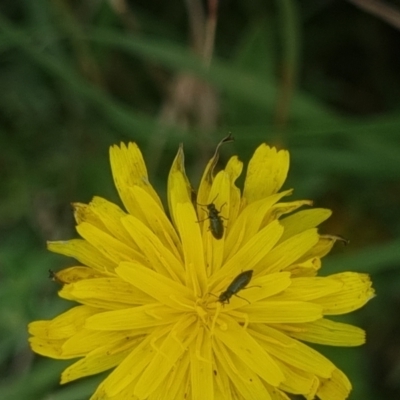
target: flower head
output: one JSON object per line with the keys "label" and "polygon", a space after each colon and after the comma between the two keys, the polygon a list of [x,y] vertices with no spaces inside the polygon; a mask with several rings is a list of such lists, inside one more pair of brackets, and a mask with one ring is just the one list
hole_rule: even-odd
{"label": "flower head", "polygon": [[150,184],[142,154],[135,143],[110,148],[111,165],[114,181],[126,211],[100,197],[95,197],[90,204],[74,204],[77,230],[82,239],[48,243],[49,250],[77,259],[79,264],[55,273],[55,279],[63,284],[59,296],[77,302],[77,306],[49,321],[36,321],[29,325],[32,350],[45,356],[60,359],[80,358],[62,373],[61,384],[107,370],[112,370],[90,399],[246,399],[289,399],[287,394],[300,394],[308,399],[337,400],[345,399],[352,388],[344,373],[331,362],[304,342],[338,346],[357,346],[365,342],[364,331],[354,326],[329,320],[329,316],[348,313],[363,306],[374,294],[369,277],[363,274],[346,272],[323,277],[317,276],[323,258],[339,237],[319,234],[316,227],[330,216],[330,210],[318,208],[297,211],[300,207],[313,205],[309,200],[282,202],[283,198],[291,194],[292,190],[280,191],[290,166],[288,152],[262,145],[256,150],[248,165],[243,192],[234,184],[242,171],[242,163],[233,156],[224,169],[214,174],[219,148],[206,167],[195,199],[184,169],[183,149],[179,149],[168,177],[168,217],[156,192]]}

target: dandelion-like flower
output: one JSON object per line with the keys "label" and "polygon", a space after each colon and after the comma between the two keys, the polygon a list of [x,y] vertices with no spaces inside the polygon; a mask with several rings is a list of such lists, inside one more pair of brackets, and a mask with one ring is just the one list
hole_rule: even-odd
{"label": "dandelion-like flower", "polygon": [[48,243],[49,250],[77,259],[78,265],[54,273],[54,278],[63,285],[59,293],[61,297],[80,304],[51,320],[32,322],[29,326],[31,348],[38,354],[58,359],[80,358],[62,373],[61,384],[111,369],[90,400],[116,399],[164,400],[187,399],[211,400],[215,399],[274,400],[290,399],[288,394],[299,394],[308,399],[344,400],[352,389],[349,380],[334,364],[304,342],[336,346],[357,346],[365,342],[365,332],[358,327],[330,320],[328,316],[348,313],[363,306],[373,295],[370,279],[366,274],[345,272],[323,277],[317,276],[322,257],[328,253],[338,237],[319,234],[316,227],[330,216],[330,210],[318,208],[297,211],[300,207],[313,205],[309,200],[282,202],[293,190],[279,191],[285,181],[289,166],[288,151],[279,151],[264,144],[257,148],[248,165],[243,192],[234,184],[242,171],[242,164],[236,156],[231,158],[224,169],[214,174],[220,146],[206,167],[196,197],[184,170],[183,149],[179,149],[168,177],[168,217],[157,194],[149,182],[144,160],[136,143],[111,147],[110,154],[113,177],[126,211],[100,197],[95,197],[90,204],[74,204],[79,239]]}

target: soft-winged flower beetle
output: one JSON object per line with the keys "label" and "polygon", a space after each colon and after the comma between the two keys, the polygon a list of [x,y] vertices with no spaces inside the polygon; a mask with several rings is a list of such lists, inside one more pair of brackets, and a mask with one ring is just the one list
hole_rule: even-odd
{"label": "soft-winged flower beetle", "polygon": [[[208,217],[207,218],[205,218],[210,220],[210,224],[209,229],[215,239],[220,239],[223,237],[224,233],[224,228],[223,217],[219,215],[221,213],[222,209],[226,203],[222,205],[220,210],[217,209],[214,203],[216,196],[212,202],[206,205],[200,204],[198,202],[198,205],[202,206],[207,208],[208,213]],[[205,221],[203,220],[201,221],[197,221],[200,222]]]}
{"label": "soft-winged flower beetle", "polygon": [[221,293],[219,297],[218,296],[218,301],[224,304],[230,304],[230,298],[234,295],[246,301],[250,304],[248,300],[236,294],[241,290],[245,289],[249,283],[252,277],[253,270],[248,270],[241,273],[233,279],[233,280],[225,291]]}

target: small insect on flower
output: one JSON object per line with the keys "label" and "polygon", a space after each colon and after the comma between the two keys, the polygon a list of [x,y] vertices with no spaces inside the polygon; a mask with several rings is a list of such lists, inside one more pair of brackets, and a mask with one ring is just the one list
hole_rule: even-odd
{"label": "small insect on flower", "polygon": [[252,278],[253,270],[249,270],[241,273],[234,279],[225,291],[220,294],[218,301],[224,304],[230,304],[230,298],[234,295],[246,301],[250,304],[248,300],[236,294],[241,290],[245,289],[248,284]]}
{"label": "small insect on flower", "polygon": [[[225,202],[222,206],[220,210],[217,209],[214,203],[215,199],[210,204],[204,205],[198,203],[199,205],[207,208],[208,212],[208,216],[209,217],[205,218],[210,220],[210,224],[209,229],[215,239],[220,239],[223,237],[224,233],[224,228],[223,217],[219,215],[221,213],[223,206],[224,208]],[[200,222],[205,221],[203,220],[201,221],[197,221]]]}

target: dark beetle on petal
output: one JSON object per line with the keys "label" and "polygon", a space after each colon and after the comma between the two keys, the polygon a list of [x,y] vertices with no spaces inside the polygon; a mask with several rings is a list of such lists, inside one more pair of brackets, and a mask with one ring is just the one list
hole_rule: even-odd
{"label": "dark beetle on petal", "polygon": [[[197,203],[201,206],[207,207],[208,212],[208,216],[209,217],[205,218],[210,220],[210,224],[209,228],[212,234],[215,239],[220,239],[222,238],[224,234],[224,230],[223,217],[218,214],[220,214],[225,203],[222,205],[221,210],[218,210],[213,202],[207,205],[204,205]],[[201,222],[203,221],[199,221],[197,222]]]}
{"label": "dark beetle on petal", "polygon": [[234,279],[225,291],[220,294],[218,301],[225,305],[230,303],[230,299],[233,295],[247,301],[250,304],[248,300],[236,294],[241,290],[245,289],[248,284],[252,278],[253,270],[249,270],[241,273]]}

